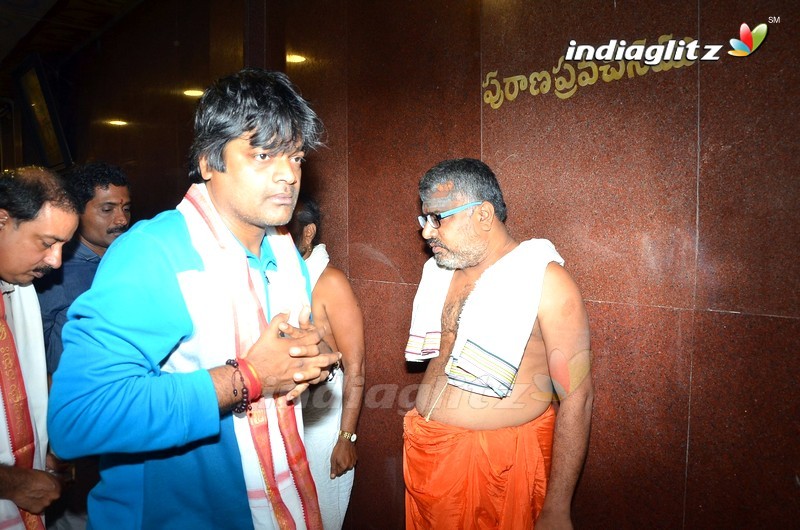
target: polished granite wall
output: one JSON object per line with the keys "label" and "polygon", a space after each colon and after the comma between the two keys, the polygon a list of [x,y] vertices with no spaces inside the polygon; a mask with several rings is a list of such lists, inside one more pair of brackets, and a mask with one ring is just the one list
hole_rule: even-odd
{"label": "polished granite wall", "polygon": [[[574,501],[577,528],[678,528],[789,527],[800,512],[797,484],[800,467],[797,327],[800,323],[798,247],[797,111],[789,100],[799,78],[792,53],[798,8],[788,1],[738,6],[722,2],[623,2],[410,2],[403,5],[365,1],[304,3],[305,22],[286,34],[289,47],[299,50],[312,40],[317,81],[306,82],[303,64],[288,71],[322,108],[336,146],[346,145],[347,157],[327,166],[318,183],[326,213],[343,224],[325,234],[333,241],[334,261],[348,270],[367,317],[368,399],[359,427],[359,464],[347,528],[403,528],[401,416],[421,376],[402,365],[412,298],[426,254],[414,219],[419,207],[415,186],[423,171],[444,158],[478,156],[495,168],[509,202],[509,225],[518,238],[545,237],[555,242],[584,293],[592,324],[596,397],[590,453]],[[576,79],[560,60],[570,40],[599,46],[614,38],[653,43],[663,36],[723,45],[719,61],[686,63],[649,69],[628,65],[620,80],[608,66],[571,63]],[[753,27],[773,16],[783,21],[771,24],[763,47],[748,58],[726,54],[743,21]],[[530,92],[530,73],[547,72],[552,84],[544,94],[540,73],[537,94]],[[527,88],[505,79],[524,74]]]}
{"label": "polished granite wall", "polygon": [[[102,160],[122,166],[132,180],[133,219],[144,219],[175,206],[187,189],[188,150],[192,140],[192,118],[197,99],[183,94],[186,89],[202,89],[218,77],[243,66],[243,9],[235,2],[226,7],[211,0],[144,1],[92,44],[79,51],[60,66],[57,84],[63,123],[75,163]],[[107,120],[123,120],[127,126],[110,126]]]}
{"label": "polished granite wall", "polygon": [[462,156],[480,157],[480,92],[476,82],[480,74],[480,11],[478,2],[409,2],[401,9],[393,2],[347,2],[343,0],[303,3],[287,13],[287,52],[308,56],[308,62],[287,66],[287,71],[319,111],[329,134],[329,148],[309,156],[303,182],[322,199],[324,239],[329,245],[333,263],[347,270],[366,317],[367,389],[358,431],[358,469],[345,527],[390,529],[404,527],[404,493],[402,469],[402,415],[411,405],[421,373],[408,373],[403,356],[413,298],[426,255],[416,219],[420,207],[415,186],[421,174],[443,158]]}
{"label": "polished granite wall", "polygon": [[[192,104],[172,92],[188,79],[203,85],[243,59],[250,64],[282,67],[274,41],[285,39],[285,52],[305,54],[309,61],[284,67],[327,124],[327,147],[308,156],[303,185],[319,197],[325,214],[324,232],[334,263],[348,272],[366,315],[368,389],[358,432],[359,463],[346,528],[403,528],[402,417],[422,376],[403,362],[411,305],[426,253],[415,218],[420,208],[415,186],[423,172],[443,158],[480,156],[497,171],[509,205],[509,226],[518,238],[545,237],[556,243],[586,300],[592,327],[596,397],[590,453],[573,504],[576,528],[687,528],[792,527],[797,523],[800,464],[800,395],[797,391],[800,320],[798,246],[797,70],[798,7],[792,2],[643,2],[417,1],[317,0],[271,4],[269,9],[219,9],[214,2],[146,1],[97,47],[83,51],[69,77],[80,155],[121,161],[136,177],[135,197],[145,217],[172,204],[184,189]],[[599,45],[614,39],[654,41],[665,34],[724,45],[719,61],[649,69],[629,65],[615,81],[616,65],[558,64],[570,40]],[[748,58],[730,57],[725,51],[743,21],[753,26],[777,16],[761,49]],[[98,115],[112,101],[141,116],[139,130],[118,134],[81,117]],[[535,74],[534,93],[507,77]],[[237,37],[231,28],[249,28]]]}

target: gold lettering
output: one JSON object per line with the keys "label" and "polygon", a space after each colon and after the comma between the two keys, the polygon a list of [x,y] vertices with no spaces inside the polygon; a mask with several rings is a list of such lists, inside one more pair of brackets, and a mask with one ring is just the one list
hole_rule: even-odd
{"label": "gold lettering", "polygon": [[609,82],[618,80],[623,78],[625,73],[625,61],[619,60],[621,61],[617,61],[618,68],[616,69],[613,68],[613,64],[605,64],[599,67],[601,77],[604,82]]}
{"label": "gold lettering", "polygon": [[555,95],[560,99],[567,99],[573,96],[577,90],[575,70],[569,63],[565,63],[565,57],[561,56],[557,66],[552,69],[553,74],[559,73],[562,69],[570,75],[568,77],[560,76],[555,76]]}
{"label": "gold lettering", "polygon": [[530,93],[533,95],[545,94],[549,92],[551,87],[551,79],[549,71],[542,71],[531,73],[529,77],[530,83]]}
{"label": "gold lettering", "polygon": [[[626,60],[604,62],[599,65],[594,61],[581,61],[577,63],[577,75],[576,67],[566,61],[565,55],[560,57],[556,66],[550,69],[531,73],[527,76],[517,75],[503,78],[501,83],[497,78],[497,70],[488,73],[482,85],[485,90],[482,99],[494,109],[498,108],[506,101],[514,101],[522,91],[528,90],[532,96],[549,93],[553,85],[555,94],[561,100],[569,99],[576,93],[579,87],[584,87],[596,84],[599,79],[606,83],[622,79],[626,76],[632,78],[645,75],[650,71],[657,72],[693,65],[696,61],[687,59],[688,46],[695,41],[687,36],[681,41],[674,41],[671,34],[659,36],[657,46],[663,46],[662,57],[675,57],[680,54],[680,60],[662,60],[659,64],[652,66],[642,63],[642,53],[646,47],[647,39],[640,39],[632,42],[629,46],[640,46],[641,49],[631,50],[631,54],[625,53]],[[634,60],[630,58],[639,56],[641,60]]]}
{"label": "gold lettering", "polygon": [[512,101],[516,99],[520,89],[524,91],[528,86],[528,80],[526,76],[518,75],[517,76],[507,77],[503,79],[505,86],[505,96],[508,101]]}
{"label": "gold lettering", "polygon": [[579,86],[586,86],[595,84],[598,79],[598,69],[597,64],[593,61],[589,62],[585,61],[578,62],[578,68],[581,70],[578,74],[577,82]]}
{"label": "gold lettering", "polygon": [[266,411],[262,408],[256,408],[255,406],[249,414],[250,419],[250,423],[256,425],[263,423],[267,421]]}
{"label": "gold lettering", "polygon": [[8,390],[9,401],[13,403],[20,402],[23,398],[22,394],[17,384],[11,384]]}
{"label": "gold lettering", "polygon": [[[629,78],[645,75],[649,71],[650,67],[647,65],[643,65],[638,61],[629,61],[627,64],[627,73]],[[642,39],[632,42],[633,45],[637,45],[646,46],[646,39]]]}
{"label": "gold lettering", "polygon": [[490,85],[497,91],[493,94],[491,90],[486,90],[483,95],[484,101],[490,105],[494,109],[498,109],[502,104],[504,100],[503,97],[503,92],[499,82],[495,77],[497,76],[497,71],[493,71],[488,73],[482,87],[487,89]]}

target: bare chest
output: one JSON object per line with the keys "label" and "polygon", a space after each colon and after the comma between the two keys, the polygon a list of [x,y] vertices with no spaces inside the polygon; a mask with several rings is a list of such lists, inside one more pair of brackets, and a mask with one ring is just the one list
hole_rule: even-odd
{"label": "bare chest", "polygon": [[474,286],[474,282],[467,281],[454,276],[449,289],[443,308],[441,317],[442,335],[449,334],[455,336],[458,331],[458,322],[465,303]]}

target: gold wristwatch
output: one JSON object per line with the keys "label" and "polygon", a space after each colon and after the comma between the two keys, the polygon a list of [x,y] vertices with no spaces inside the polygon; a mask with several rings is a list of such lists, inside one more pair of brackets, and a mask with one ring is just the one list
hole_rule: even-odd
{"label": "gold wristwatch", "polygon": [[357,434],[340,430],[339,435],[340,437],[353,443],[355,443],[357,439]]}

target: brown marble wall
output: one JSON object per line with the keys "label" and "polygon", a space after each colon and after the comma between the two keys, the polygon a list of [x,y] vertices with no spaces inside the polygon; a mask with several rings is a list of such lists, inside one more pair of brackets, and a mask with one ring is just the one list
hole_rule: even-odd
{"label": "brown marble wall", "polygon": [[[83,52],[66,79],[76,159],[104,158],[124,165],[137,179],[135,195],[147,216],[173,204],[186,187],[184,158],[191,138],[192,103],[175,92],[188,83],[206,86],[230,61],[282,67],[283,52],[304,54],[309,61],[284,67],[327,125],[327,147],[309,155],[303,185],[319,197],[325,214],[324,237],[335,263],[348,272],[366,315],[368,388],[359,428],[359,462],[346,528],[403,529],[402,416],[422,375],[408,370],[402,358],[414,294],[426,253],[415,218],[419,210],[416,182],[427,169],[445,157],[480,156],[497,171],[509,206],[509,225],[518,238],[545,237],[556,243],[587,302],[593,336],[596,400],[590,453],[575,497],[576,528],[672,528],[793,527],[800,509],[799,395],[797,391],[800,263],[798,256],[798,116],[796,111],[798,7],[794,2],[638,2],[422,1],[314,0],[214,11],[210,2],[144,1],[114,32]],[[719,61],[646,69],[629,66],[614,80],[618,65],[558,63],[570,40],[597,45],[616,39],[656,41],[662,34],[723,45]],[[761,49],[748,58],[736,58],[725,53],[743,21],[752,27],[777,16]],[[135,127],[114,131],[98,124],[111,111],[129,116]],[[540,72],[534,92],[503,79]],[[241,25],[242,15],[256,32],[233,39],[228,31]]]}
{"label": "brown marble wall", "polygon": [[[76,163],[101,160],[116,164],[126,170],[133,182],[133,215],[135,219],[147,218],[176,205],[188,187],[187,170],[188,150],[192,140],[192,117],[197,99],[184,96],[182,91],[192,88],[204,89],[213,79],[242,67],[243,11],[232,6],[220,10],[218,3],[207,1],[172,0],[163,2],[143,2],[97,41],[78,53],[60,69],[59,84],[64,125]],[[110,119],[125,120],[128,126],[114,127],[105,122]]]}
{"label": "brown marble wall", "polygon": [[319,196],[325,218],[323,228],[333,262],[348,271],[366,318],[367,373],[368,385],[358,433],[359,463],[345,527],[390,529],[404,527],[404,491],[402,469],[402,414],[410,408],[421,373],[408,373],[403,358],[412,301],[426,255],[416,219],[419,208],[416,186],[420,175],[444,157],[480,156],[479,31],[479,2],[406,3],[401,10],[396,3],[340,0],[303,3],[287,13],[287,52],[308,56],[308,62],[287,66],[287,72],[316,107],[328,130],[328,148],[310,155],[303,183]]}
{"label": "brown marble wall", "polygon": [[[419,208],[415,182],[434,162],[454,156],[479,156],[498,172],[509,206],[509,225],[518,238],[545,237],[556,243],[586,297],[591,320],[597,394],[590,454],[574,500],[577,528],[702,528],[744,526],[790,526],[798,512],[798,393],[790,391],[797,378],[798,273],[797,246],[797,112],[788,100],[799,77],[792,55],[797,7],[788,1],[734,7],[722,2],[643,3],[603,2],[575,3],[497,2],[410,2],[402,6],[371,2],[316,2],[304,12],[315,13],[287,37],[291,47],[313,47],[321,62],[299,84],[318,101],[336,147],[310,162],[326,166],[314,183],[335,226],[327,229],[338,263],[348,269],[367,316],[369,399],[360,423],[360,460],[347,528],[402,528],[401,417],[420,375],[406,370],[400,357],[406,338],[410,306],[425,254],[413,218]],[[612,79],[618,66],[558,64],[571,39],[596,46],[615,39],[656,41],[664,35],[723,45],[718,61],[636,69],[628,64],[620,79]],[[755,26],[773,16],[784,21],[770,24],[764,47],[745,59],[726,54],[743,21]],[[547,71],[552,85],[535,93],[504,78]],[[500,105],[495,84],[479,87],[492,71],[504,94]],[[569,84],[570,65],[577,77]]]}

